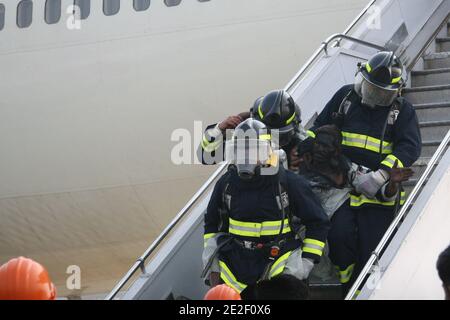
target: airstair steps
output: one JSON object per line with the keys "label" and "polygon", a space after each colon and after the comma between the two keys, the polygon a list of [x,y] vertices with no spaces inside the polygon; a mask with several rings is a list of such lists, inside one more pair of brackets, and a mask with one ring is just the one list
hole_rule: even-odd
{"label": "airstair steps", "polygon": [[436,85],[407,88],[403,90],[403,94],[411,103],[416,104],[429,103],[446,102],[450,102],[450,83],[445,85]]}
{"label": "airstair steps", "polygon": [[441,85],[446,85],[450,84],[450,68],[441,68],[437,69],[431,69],[420,71],[412,71],[412,87],[432,86]]}
{"label": "airstair steps", "polygon": [[422,121],[437,121],[441,119],[446,119],[446,118],[450,119],[450,101],[448,102],[439,103],[416,104],[414,105],[418,118]]}
{"label": "airstair steps", "polygon": [[442,141],[442,140],[450,128],[450,120],[442,120],[440,121],[431,121],[419,122],[420,130],[421,130],[422,138],[425,141],[435,141],[437,140]]}
{"label": "airstair steps", "polygon": [[439,53],[433,53],[428,55],[424,57],[425,65],[425,69],[429,69],[450,68],[450,52],[441,52]]}
{"label": "airstair steps", "polygon": [[422,151],[421,156],[427,157],[431,157],[435,152],[439,146],[441,142],[441,140],[432,140],[430,141],[424,141],[422,144]]}
{"label": "airstair steps", "polygon": [[415,173],[414,175],[414,179],[415,177],[419,177],[422,175],[426,168],[431,158],[431,156],[426,156],[422,155],[413,165],[412,168]]}
{"label": "airstair steps", "polygon": [[435,39],[436,43],[435,47],[437,52],[423,56],[425,69],[411,72],[411,81],[412,87],[404,89],[403,94],[414,106],[418,117],[422,138],[422,150],[421,157],[414,164],[412,168],[415,172],[413,178],[403,184],[404,189],[408,194],[413,189],[426,169],[431,158],[438,148],[444,137],[450,128],[450,21],[447,24],[447,37],[439,37]]}
{"label": "airstair steps", "polygon": [[450,50],[450,37],[446,37],[442,38],[438,38],[436,39],[437,47],[438,52],[449,52]]}

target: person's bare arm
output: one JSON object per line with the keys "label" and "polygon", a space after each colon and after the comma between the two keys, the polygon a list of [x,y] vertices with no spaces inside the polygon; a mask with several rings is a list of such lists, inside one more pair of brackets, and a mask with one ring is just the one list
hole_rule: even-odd
{"label": "person's bare arm", "polygon": [[237,127],[243,120],[239,115],[234,115],[236,116],[230,116],[228,117],[223,121],[218,124],[218,128],[223,132],[224,132],[228,129],[233,129]]}
{"label": "person's bare arm", "polygon": [[247,112],[243,112],[237,115],[242,119],[242,121],[247,120],[251,116],[249,111],[245,111]]}
{"label": "person's bare arm", "polygon": [[233,129],[237,127],[241,122],[249,118],[250,118],[250,112],[246,111],[248,112],[243,112],[237,115],[230,116],[228,117],[223,121],[218,124],[218,128],[223,132],[227,130],[228,129]]}

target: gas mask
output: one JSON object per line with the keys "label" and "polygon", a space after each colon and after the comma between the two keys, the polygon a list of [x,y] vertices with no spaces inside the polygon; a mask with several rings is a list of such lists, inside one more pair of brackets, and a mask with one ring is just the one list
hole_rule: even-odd
{"label": "gas mask", "polygon": [[235,167],[240,178],[245,181],[249,181],[256,177],[263,175],[270,175],[270,167],[274,164],[273,160],[276,156],[271,147],[270,140],[250,139],[234,139],[226,142],[225,153],[225,159]]}

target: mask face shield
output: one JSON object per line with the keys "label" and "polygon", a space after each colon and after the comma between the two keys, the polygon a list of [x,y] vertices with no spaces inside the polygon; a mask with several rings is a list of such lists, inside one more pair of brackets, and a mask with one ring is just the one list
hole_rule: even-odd
{"label": "mask face shield", "polygon": [[379,86],[371,82],[366,78],[362,72],[358,72],[355,82],[355,88],[356,92],[360,95],[362,99],[362,103],[368,106],[373,108],[377,106],[391,106],[397,97],[399,92],[399,88],[387,88]]}
{"label": "mask face shield", "polygon": [[269,141],[257,139],[234,139],[226,142],[225,149],[225,160],[235,165],[239,176],[245,180],[249,180],[257,175],[261,174],[261,168],[268,165],[268,163],[273,153],[271,146]]}

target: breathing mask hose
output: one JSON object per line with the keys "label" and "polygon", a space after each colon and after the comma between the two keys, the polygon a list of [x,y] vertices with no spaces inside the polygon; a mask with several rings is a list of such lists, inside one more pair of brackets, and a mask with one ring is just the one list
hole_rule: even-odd
{"label": "breathing mask hose", "polygon": [[[385,122],[383,128],[380,140],[379,162],[380,163],[382,162],[383,158],[383,144],[388,123],[392,113],[395,110],[396,106],[396,102],[394,102],[394,103],[391,107]],[[395,205],[394,216],[397,216],[398,212],[400,208],[401,196],[401,191],[402,187],[401,182],[398,186],[398,193],[395,201]]]}
{"label": "breathing mask hose", "polygon": [[281,185],[279,181],[278,183],[277,190],[280,202],[280,204],[282,215],[282,219],[280,231],[277,237],[277,242],[280,241],[282,234],[283,234],[285,217],[286,217],[285,210],[283,205],[282,194]]}
{"label": "breathing mask hose", "polygon": [[383,159],[383,146],[385,135],[387,128],[388,123],[391,116],[391,114],[394,109],[394,104],[390,109],[387,117],[383,126],[383,129],[381,134],[379,150],[379,163],[381,163]]}

